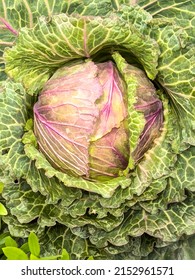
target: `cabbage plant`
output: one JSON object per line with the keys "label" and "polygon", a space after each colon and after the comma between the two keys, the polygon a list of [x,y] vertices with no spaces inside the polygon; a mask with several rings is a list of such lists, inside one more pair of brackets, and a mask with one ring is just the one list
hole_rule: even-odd
{"label": "cabbage plant", "polygon": [[1,57],[0,88],[0,179],[2,187],[1,202],[7,210],[8,214],[2,217],[1,232],[9,231],[12,236],[26,240],[30,232],[34,232],[39,238],[41,249],[40,256],[59,255],[65,248],[73,259],[85,259],[91,255],[96,259],[195,259],[193,248],[195,244],[195,133],[195,106],[194,99],[195,77],[195,38],[195,1],[161,0],[132,0],[54,1],[12,1],[4,0],[0,6],[1,37],[0,42]]}

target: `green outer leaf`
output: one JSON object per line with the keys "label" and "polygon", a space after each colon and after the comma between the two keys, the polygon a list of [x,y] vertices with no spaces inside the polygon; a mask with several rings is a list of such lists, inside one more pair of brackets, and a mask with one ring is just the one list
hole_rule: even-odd
{"label": "green outer leaf", "polygon": [[155,18],[159,21],[159,20],[163,20],[167,21],[167,19],[171,22],[175,22],[180,26],[187,31],[188,35],[188,40],[192,41],[190,42],[195,42],[194,31],[195,24],[194,20],[195,14],[195,2],[192,0],[186,0],[182,1],[172,0],[167,1],[159,0],[155,1],[151,0],[137,0],[137,4],[141,6],[147,11]]}
{"label": "green outer leaf", "polygon": [[[129,1],[117,1],[103,0],[105,1],[93,0],[94,1],[86,0],[82,1],[78,0],[71,0],[73,1],[66,0],[62,1],[52,0],[32,1],[4,0],[0,0],[0,16],[4,21],[0,23],[1,27],[0,28],[1,32],[0,41],[0,80],[5,80],[6,76],[4,72],[4,61],[2,57],[4,51],[6,47],[10,47],[15,43],[16,36],[20,29],[26,26],[31,28],[35,25],[40,16],[44,15],[50,19],[54,14],[65,13],[69,14],[76,13],[90,15],[107,15],[114,8],[118,9],[120,4],[127,2]],[[12,32],[8,27],[7,29],[4,23],[5,22],[12,27]]]}
{"label": "green outer leaf", "polygon": [[109,242],[117,246],[126,245],[129,241],[129,236],[135,236],[133,237],[141,236],[144,232],[156,238],[159,238],[164,241],[171,242],[177,241],[181,235],[186,234],[190,235],[195,233],[195,209],[194,194],[183,202],[175,205],[171,205],[169,210],[164,211],[160,211],[157,216],[155,212],[155,214],[149,214],[143,210],[130,210],[129,213],[119,227],[115,228],[112,232],[106,233],[95,228],[93,228],[93,234],[91,235],[90,240],[93,244],[96,244],[98,239],[98,244],[101,248],[107,246]]}
{"label": "green outer leaf", "polygon": [[39,256],[40,252],[40,248],[39,241],[37,236],[34,232],[30,232],[28,239],[29,251],[30,249],[31,254],[37,257]]}
{"label": "green outer leaf", "polygon": [[[140,196],[143,192],[143,196],[145,196],[144,191],[151,188],[155,187],[155,181],[163,184],[164,185],[163,181],[170,175],[175,163],[177,157],[173,150],[171,145],[172,141],[173,134],[177,136],[178,132],[176,127],[173,126],[176,120],[174,115],[168,103],[162,95],[163,99],[162,101],[164,108],[164,120],[163,127],[160,137],[156,138],[152,147],[145,153],[143,158],[136,167],[135,171],[133,173],[132,184],[131,182],[132,188],[132,193],[136,194],[135,201],[137,201],[137,196]],[[153,197],[154,199],[157,193],[153,190],[150,191],[153,193]],[[177,144],[180,145],[179,139]]]}
{"label": "green outer leaf", "polygon": [[158,196],[155,200],[147,201],[141,201],[141,205],[146,211],[154,213],[160,209],[165,210],[167,209],[169,203],[174,203],[186,200],[186,190],[194,192],[195,190],[195,170],[193,167],[195,164],[195,147],[192,146],[189,148],[180,155],[177,156],[177,160],[175,164],[175,168],[170,177],[166,181],[166,187]]}
{"label": "green outer leaf", "polygon": [[[0,156],[1,164],[2,171],[10,173],[14,165],[17,170],[17,175],[13,174],[9,174],[9,180],[11,180],[11,177],[15,175],[15,178],[20,177],[22,173],[26,171],[26,162],[24,154],[22,151],[23,146],[20,140],[23,134],[24,125],[28,117],[30,104],[29,99],[24,90],[21,84],[15,84],[9,81],[3,84],[2,92],[0,92],[0,126],[1,132],[0,145],[1,151]],[[10,164],[12,167],[11,169]]]}
{"label": "green outer leaf", "polygon": [[189,148],[180,155],[179,154],[178,158],[173,176],[174,177],[170,177],[170,184],[178,186],[177,187],[177,191],[182,187],[193,192],[195,192],[195,167],[194,169],[195,163],[195,147],[193,146],[192,146]]}
{"label": "green outer leaf", "polygon": [[[114,228],[122,222],[123,216],[116,217],[110,214],[109,217],[102,217],[102,219],[94,219],[93,214],[91,217],[86,215],[81,214],[86,212],[91,203],[93,211],[93,200],[89,202],[82,198],[80,203],[76,201],[75,207],[63,205],[63,202],[55,205],[51,204],[48,204],[46,198],[40,194],[33,193],[29,186],[25,182],[21,182],[16,190],[15,186],[10,184],[5,190],[4,195],[7,201],[7,205],[11,210],[11,214],[17,216],[18,221],[24,225],[38,218],[37,222],[39,226],[39,231],[43,231],[45,226],[53,226],[58,222],[72,228],[79,226],[83,226],[87,224],[91,224],[99,228],[102,228],[108,231],[112,230]],[[6,217],[8,218],[3,220],[9,223],[11,228],[15,224],[10,224],[10,217]],[[101,211],[101,207],[99,207],[99,213]],[[106,208],[105,213],[109,210]],[[18,223],[14,222],[16,224],[16,228]],[[79,210],[79,205],[80,207],[80,213]],[[94,206],[95,210],[98,211]]]}
{"label": "green outer leaf", "polygon": [[35,231],[35,232],[39,233],[40,229],[40,225],[37,224],[37,222],[33,221],[30,223],[25,224],[21,224],[17,219],[16,217],[10,214],[11,215],[4,216],[2,221],[8,225],[8,229],[10,233],[11,236],[14,236],[24,238],[28,238],[29,234],[31,231]]}
{"label": "green outer leaf", "polygon": [[127,87],[127,93],[128,115],[129,113],[128,120],[128,125],[130,137],[129,136],[130,155],[129,159],[128,168],[124,173],[129,171],[127,170],[130,169],[134,169],[135,165],[134,160],[131,154],[135,149],[137,147],[140,135],[144,128],[145,124],[145,119],[143,113],[139,112],[135,109],[135,105],[137,101],[136,91],[137,89],[137,80],[135,76],[134,75],[130,75],[127,68],[128,66],[127,62],[121,57],[119,53],[114,53],[113,56],[114,59],[120,72],[126,83]]}
{"label": "green outer leaf", "polygon": [[150,256],[147,256],[147,259],[152,260],[163,260],[161,259],[170,260],[195,260],[195,254],[194,250],[195,242],[195,235],[190,236],[188,237],[184,235],[182,239],[177,242],[166,243],[164,244],[161,242],[157,242],[155,250],[148,255]]}
{"label": "green outer leaf", "polygon": [[[8,49],[4,54],[4,58],[6,62],[6,72],[17,81],[22,82],[31,94],[35,94],[55,71],[58,68],[71,60],[89,57],[94,55],[103,48],[111,46],[116,49],[120,41],[120,47],[130,52],[135,56],[145,69],[149,77],[153,80],[156,75],[157,60],[159,52],[157,43],[149,37],[143,35],[131,25],[127,24],[124,20],[113,13],[108,19],[107,17],[67,16],[66,14],[56,15],[50,21],[42,17],[34,29],[23,28],[20,33],[16,44],[12,49]],[[83,42],[83,35],[85,39]]]}
{"label": "green outer leaf", "polygon": [[10,260],[28,260],[28,256],[20,249],[15,247],[6,247],[2,249],[3,251],[3,252],[9,261]]}
{"label": "green outer leaf", "polygon": [[158,74],[157,79],[161,86],[165,89],[174,109],[180,124],[180,129],[181,135],[185,142],[195,146],[195,98],[194,91],[195,83],[194,76],[195,72],[194,70],[195,58],[194,54],[195,50],[195,2],[191,0],[179,1],[174,0],[166,1],[161,0],[155,1],[141,0],[137,2],[152,15],[153,19],[150,23],[151,30],[150,27],[146,33],[156,40],[159,46],[161,53],[159,57]]}
{"label": "green outer leaf", "polygon": [[158,43],[159,43],[162,53],[166,53],[160,57],[158,70],[159,68],[158,81],[166,91],[169,97],[173,107],[176,113],[180,123],[182,136],[185,142],[195,146],[195,103],[194,88],[195,84],[194,77],[195,72],[194,71],[195,58],[194,53],[194,46],[185,46],[188,36],[185,32],[180,29],[173,30],[173,26],[165,26],[163,30],[156,34]]}
{"label": "green outer leaf", "polygon": [[79,188],[88,191],[94,192],[100,194],[104,197],[107,198],[111,197],[116,189],[119,185],[123,187],[124,188],[128,186],[131,180],[123,176],[110,180],[106,182],[93,182],[85,180],[81,178],[74,178],[54,169],[40,152],[32,145],[25,145],[25,152],[28,157],[32,160],[36,160],[36,168],[38,169],[42,169],[46,171],[45,174],[47,177],[51,178],[55,176],[68,187]]}
{"label": "green outer leaf", "polygon": [[59,255],[61,254],[63,249],[66,249],[69,254],[71,260],[78,259],[84,259],[89,256],[89,245],[87,241],[87,240],[73,234],[70,229],[64,226],[58,224],[56,227],[51,227],[46,230],[42,235],[40,239],[40,242],[43,256],[54,255]]}

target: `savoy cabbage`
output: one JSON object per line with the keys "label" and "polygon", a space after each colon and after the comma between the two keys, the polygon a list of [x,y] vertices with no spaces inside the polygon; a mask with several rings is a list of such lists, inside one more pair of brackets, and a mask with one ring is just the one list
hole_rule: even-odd
{"label": "savoy cabbage", "polygon": [[[191,248],[195,247],[195,100],[195,4],[193,0],[91,0],[65,0],[17,1],[1,0],[0,5],[0,178],[2,188],[0,202],[7,209],[2,219],[1,232],[10,232],[11,236],[25,240],[32,231],[39,237],[41,248],[41,256],[59,254],[65,248],[73,259],[85,259],[92,254],[97,259],[195,259],[195,255]],[[105,100],[109,96],[112,100],[104,111]],[[75,145],[74,138],[81,140],[80,145]],[[66,139],[69,132],[70,139]]]}

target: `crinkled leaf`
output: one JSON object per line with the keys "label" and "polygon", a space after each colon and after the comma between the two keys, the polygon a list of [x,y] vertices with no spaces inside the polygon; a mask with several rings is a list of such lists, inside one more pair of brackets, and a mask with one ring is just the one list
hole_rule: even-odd
{"label": "crinkled leaf", "polygon": [[[6,61],[6,72],[17,81],[22,81],[30,93],[33,94],[40,89],[54,71],[65,63],[75,59],[90,57],[102,49],[111,45],[117,49],[119,41],[121,47],[131,52],[139,61],[145,69],[149,77],[153,79],[157,75],[156,68],[157,64],[158,48],[157,44],[147,36],[145,37],[137,30],[132,26],[127,25],[126,22],[121,19],[114,14],[108,18],[106,17],[68,16],[64,14],[53,16],[50,22],[46,18],[41,17],[38,24],[32,29],[25,28],[21,30],[16,44],[12,49],[8,49],[3,56]],[[121,33],[121,28],[124,31]]]}
{"label": "crinkled leaf", "polygon": [[101,194],[104,197],[109,197],[113,194],[115,190],[119,185],[125,188],[129,185],[130,181],[130,179],[120,176],[122,177],[115,178],[106,182],[96,182],[88,181],[84,179],[71,177],[64,173],[58,171],[53,168],[39,151],[32,146],[28,145],[29,146],[25,146],[25,151],[28,157],[32,160],[36,160],[36,165],[37,169],[41,169],[46,170],[46,171],[45,175],[50,178],[54,177],[55,176],[68,187],[79,188],[89,191]]}
{"label": "crinkled leaf", "polygon": [[168,210],[158,212],[158,215],[154,214],[150,214],[143,210],[130,210],[126,217],[121,225],[112,231],[108,233],[98,230],[94,228],[91,231],[91,235],[90,240],[93,244],[97,244],[102,247],[107,246],[108,242],[119,246],[127,244],[129,240],[129,236],[141,236],[144,232],[150,235],[163,240],[170,242],[177,241],[180,236],[184,234],[195,234],[194,211],[194,196],[191,196],[181,203],[171,205]]}
{"label": "crinkled leaf", "polygon": [[190,41],[193,42],[195,41],[194,36],[194,30],[195,24],[194,20],[195,14],[195,4],[193,0],[186,0],[182,1],[172,0],[166,1],[160,0],[153,2],[155,1],[149,0],[138,0],[137,3],[139,5],[143,8],[156,19],[160,19],[165,22],[168,20],[171,22],[176,22],[176,23],[187,31]]}
{"label": "crinkled leaf", "polygon": [[1,33],[0,38],[0,80],[5,80],[6,76],[4,72],[4,65],[5,61],[2,57],[5,49],[13,46],[15,42],[16,38],[22,27],[27,26],[31,28],[35,25],[40,16],[44,14],[50,18],[52,14],[64,12],[72,12],[73,10],[81,5],[80,1],[66,1],[60,2],[55,0],[39,1],[21,1],[15,0],[11,1],[7,0],[0,0],[0,29]]}
{"label": "crinkled leaf", "polygon": [[56,255],[56,254],[60,255],[63,249],[66,249],[71,259],[85,259],[87,255],[88,257],[89,255],[89,250],[87,241],[73,234],[70,230],[70,229],[61,225],[56,225],[58,226],[48,229],[42,236],[42,238],[40,238],[40,242],[42,250],[41,255],[43,256],[52,255],[50,254]]}
{"label": "crinkled leaf", "polygon": [[29,235],[31,231],[39,232],[40,231],[39,226],[36,222],[37,221],[32,221],[31,223],[23,224],[20,223],[16,217],[10,214],[10,215],[5,216],[3,217],[3,221],[8,225],[8,229],[10,233],[11,236],[14,236],[23,238],[27,238]]}
{"label": "crinkled leaf", "polygon": [[[92,206],[93,208],[93,203],[84,201],[80,204],[76,202],[74,208],[70,207],[66,207],[60,202],[57,204],[49,204],[45,201],[45,197],[40,194],[33,193],[28,185],[23,181],[16,190],[14,185],[10,185],[5,189],[4,196],[7,201],[7,206],[11,209],[11,214],[17,217],[18,221],[21,223],[28,223],[36,219],[39,226],[39,230],[42,231],[45,226],[53,226],[58,222],[72,228],[79,226],[83,226],[87,224],[92,224],[99,228],[102,228],[108,231],[112,229],[121,223],[123,216],[119,216],[117,217],[110,215],[97,219],[94,219],[93,212],[92,215],[88,217],[88,215],[84,215],[88,207]],[[80,207],[80,213],[78,210],[79,205]],[[99,211],[102,209],[99,206]],[[96,212],[98,208],[95,207]],[[83,217],[81,215],[83,211]]]}
{"label": "crinkled leaf", "polygon": [[195,103],[194,88],[195,84],[194,77],[194,68],[195,58],[194,54],[195,14],[195,5],[194,1],[177,1],[173,0],[169,1],[158,0],[157,2],[149,1],[141,1],[143,0],[137,2],[146,9],[154,18],[151,24],[151,29],[147,29],[150,34],[157,41],[160,48],[161,54],[159,57],[158,73],[157,80],[165,90],[171,101],[181,126],[180,131],[185,142],[194,145],[195,125]]}
{"label": "crinkled leaf", "polygon": [[[113,50],[119,50],[128,62],[138,65],[143,62],[151,78],[155,77],[157,61],[159,72],[155,80],[156,87],[160,86],[164,109],[164,123],[161,135],[147,152],[128,178],[121,177],[119,181],[112,182],[108,185],[89,183],[74,180],[53,169],[39,152],[30,129],[23,138],[26,121],[32,117],[32,103],[21,85],[8,82],[0,87],[0,127],[1,131],[0,176],[4,185],[2,202],[11,213],[1,218],[7,225],[11,235],[24,238],[28,236],[30,231],[34,231],[40,238],[42,248],[41,256],[60,255],[64,247],[73,259],[84,259],[92,255],[97,259],[193,259],[195,224],[194,185],[194,148],[189,145],[194,143],[194,33],[194,1],[150,1],[146,0],[130,1],[49,1],[40,2],[3,1],[0,9],[7,10],[8,20],[15,29],[23,27],[14,49],[6,52],[10,55],[10,68],[12,64],[11,55],[14,63],[18,63],[16,70],[9,70],[18,80],[20,69],[27,86],[39,81],[43,83],[65,60],[64,55],[65,50],[61,30],[70,24],[82,24],[81,28],[77,27],[75,34],[73,25],[66,32],[66,36],[70,36],[68,42],[77,48],[78,44],[74,37],[83,42],[79,36],[84,30],[84,23],[79,16],[74,19],[73,11],[92,16],[88,29],[89,33],[88,42],[94,51],[93,58],[107,60],[106,52],[110,60]],[[112,46],[121,42],[123,47],[110,48],[110,44],[101,52],[101,41],[105,42],[107,36],[111,36],[109,40]],[[54,22],[50,21],[52,14],[66,12],[73,15],[69,17],[54,16]],[[130,47],[125,53],[124,48],[129,42],[136,51],[133,56],[129,56]],[[39,20],[35,28],[28,29],[31,14],[34,23]],[[3,39],[13,43],[9,33],[3,33]],[[40,31],[48,30],[42,38]],[[31,87],[32,93],[40,86]],[[79,53],[83,51],[83,45],[78,48]],[[39,18],[40,13],[49,18]],[[120,4],[131,4],[128,8]],[[135,60],[141,53],[141,60]],[[133,6],[137,3],[144,7]],[[25,2],[31,9],[26,9]],[[93,15],[100,15],[96,20]],[[56,28],[54,36],[52,28]],[[146,60],[142,59],[146,52]],[[110,7],[115,8],[114,14]],[[37,13],[33,10],[37,6]],[[34,57],[31,49],[35,51]],[[45,71],[45,76],[40,76]],[[1,78],[6,78],[0,74]]]}
{"label": "crinkled leaf", "polygon": [[135,165],[143,156],[146,151],[150,148],[154,141],[160,134],[163,124],[163,112],[162,103],[158,97],[156,90],[154,86],[148,79],[144,72],[138,68],[134,66],[128,64],[117,52],[113,56],[116,62],[121,74],[125,81],[127,86],[127,98],[126,96],[128,111],[128,119],[129,141],[130,154],[129,161],[129,168],[133,169]]}

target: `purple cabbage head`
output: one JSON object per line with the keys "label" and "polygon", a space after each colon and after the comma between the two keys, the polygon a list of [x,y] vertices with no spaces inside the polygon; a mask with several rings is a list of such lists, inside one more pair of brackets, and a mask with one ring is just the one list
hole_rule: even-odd
{"label": "purple cabbage head", "polygon": [[[94,180],[107,180],[118,176],[127,167],[131,150],[129,146],[129,139],[131,135],[128,122],[129,114],[128,115],[127,87],[113,62],[96,63],[88,61],[78,64],[64,67],[59,69],[45,85],[39,96],[37,103],[34,106],[34,130],[40,150],[46,157],[51,164],[57,169],[68,174]],[[161,102],[157,97],[152,83],[146,83],[146,86],[142,85],[138,89],[138,98],[135,107],[137,110],[143,112],[146,122],[145,127],[140,137],[136,150],[131,152],[136,161],[140,159],[158,133],[162,123],[162,107]],[[147,78],[143,75],[143,85]],[[133,68],[135,72],[137,68]]]}

